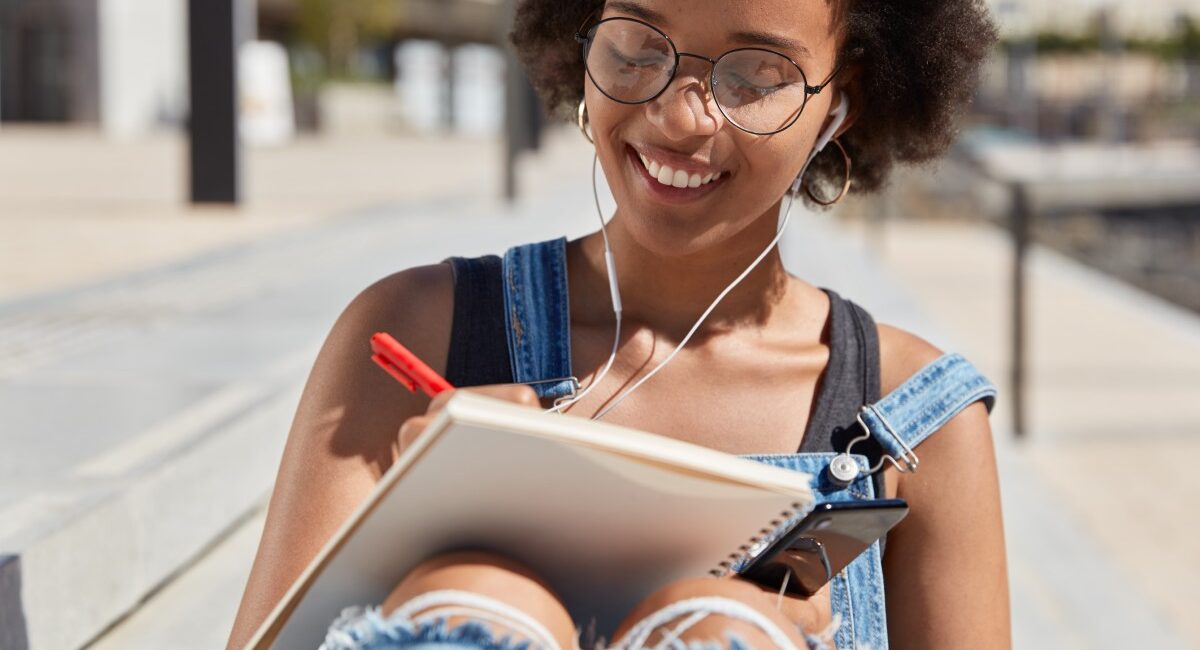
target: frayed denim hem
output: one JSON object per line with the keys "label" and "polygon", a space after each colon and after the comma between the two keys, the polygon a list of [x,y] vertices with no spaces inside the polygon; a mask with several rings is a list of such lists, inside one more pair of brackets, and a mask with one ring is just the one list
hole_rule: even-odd
{"label": "frayed denim hem", "polygon": [[467,621],[450,628],[443,617],[417,624],[406,618],[386,619],[377,607],[356,607],[346,609],[330,627],[320,650],[449,650],[459,648],[486,650],[534,650],[530,641],[523,638],[515,640],[509,636],[497,638],[488,626],[476,621]]}
{"label": "frayed denim hem", "polygon": [[[345,609],[330,627],[319,650],[541,650],[533,642],[524,638],[515,639],[509,635],[498,638],[486,624],[476,621],[467,621],[450,628],[444,616],[417,624],[405,617],[384,617],[378,607],[353,607]],[[727,644],[716,640],[671,641],[663,647],[672,650],[753,650],[735,634],[727,634]],[[817,635],[804,634],[809,650],[827,650],[832,647],[829,629]],[[603,643],[598,643],[595,650],[603,650]],[[836,620],[831,628],[836,629]]]}
{"label": "frayed denim hem", "polygon": [[[834,614],[830,623],[826,628],[815,633],[810,633],[800,628],[798,628],[807,643],[809,650],[836,650],[836,646],[834,642],[834,637],[841,624],[841,614]],[[871,650],[866,646],[856,646],[861,650]]]}
{"label": "frayed denim hem", "polygon": [[724,644],[718,641],[712,640],[694,640],[686,642],[680,640],[676,640],[665,646],[654,646],[665,648],[671,650],[753,650],[750,646],[746,645],[740,638],[732,634],[727,635],[728,643]]}

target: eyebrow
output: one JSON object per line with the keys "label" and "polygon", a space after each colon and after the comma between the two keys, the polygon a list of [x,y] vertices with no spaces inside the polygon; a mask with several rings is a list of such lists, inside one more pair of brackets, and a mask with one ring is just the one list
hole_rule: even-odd
{"label": "eyebrow", "polygon": [[[761,45],[794,52],[803,57],[811,57],[810,50],[797,41],[779,35],[753,30],[744,30],[732,34],[731,38],[734,42],[750,45]],[[640,4],[626,0],[608,0],[606,7],[638,18],[651,23],[667,23],[665,16]]]}
{"label": "eyebrow", "polygon": [[811,57],[811,53],[805,46],[794,40],[777,35],[758,31],[741,31],[732,35],[732,41],[753,45],[765,45],[773,48],[786,50],[794,52],[803,57]]}
{"label": "eyebrow", "polygon": [[604,6],[620,12],[632,15],[648,22],[657,22],[662,23],[667,22],[664,16],[659,13],[634,2],[622,0],[609,0]]}

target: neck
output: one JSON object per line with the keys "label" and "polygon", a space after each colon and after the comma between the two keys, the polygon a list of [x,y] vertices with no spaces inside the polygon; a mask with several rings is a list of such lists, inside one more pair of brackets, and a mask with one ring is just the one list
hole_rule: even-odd
{"label": "neck", "polygon": [[[639,244],[626,226],[627,219],[618,211],[607,227],[616,264],[623,308],[623,319],[632,326],[646,326],[677,339],[683,337],[713,300],[760,255],[777,234],[777,204],[743,231],[717,245],[682,254],[672,254],[649,249]],[[763,325],[783,297],[788,277],[777,248],[773,248],[752,271],[730,291],[704,322],[696,335],[713,335],[739,325]],[[582,252],[595,279],[591,290],[607,293],[602,238],[598,232],[584,240]],[[604,300],[594,302],[590,315],[598,321],[611,319],[610,304]]]}

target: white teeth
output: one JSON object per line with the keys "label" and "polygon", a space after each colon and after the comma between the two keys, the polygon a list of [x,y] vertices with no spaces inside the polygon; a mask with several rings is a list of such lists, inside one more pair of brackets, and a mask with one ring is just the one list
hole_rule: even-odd
{"label": "white teeth", "polygon": [[659,183],[679,188],[695,188],[708,183],[721,176],[720,172],[709,173],[703,176],[697,173],[690,174],[686,171],[674,169],[650,159],[639,153],[639,158],[647,170],[650,176],[655,178]]}
{"label": "white teeth", "polygon": [[659,183],[666,185],[671,185],[674,177],[674,170],[665,165],[662,165],[656,177]]}
{"label": "white teeth", "polygon": [[671,183],[675,188],[682,188],[687,187],[688,181],[688,172],[681,170],[676,170]]}

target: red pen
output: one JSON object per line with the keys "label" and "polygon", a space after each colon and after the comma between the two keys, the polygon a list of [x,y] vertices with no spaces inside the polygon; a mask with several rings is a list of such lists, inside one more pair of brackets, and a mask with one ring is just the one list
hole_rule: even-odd
{"label": "red pen", "polygon": [[373,335],[370,340],[373,353],[371,359],[411,391],[415,393],[418,388],[431,398],[446,390],[451,390],[453,386],[388,333],[380,332]]}

